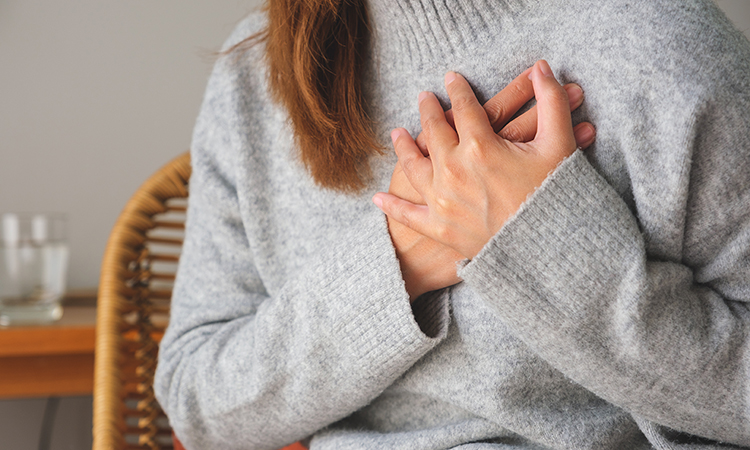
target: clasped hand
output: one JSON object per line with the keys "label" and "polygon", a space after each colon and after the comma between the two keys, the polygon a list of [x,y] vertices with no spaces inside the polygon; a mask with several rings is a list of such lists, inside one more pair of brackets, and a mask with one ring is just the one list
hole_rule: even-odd
{"label": "clasped hand", "polygon": [[[444,79],[453,110],[446,114],[434,94],[423,91],[419,98],[422,133],[416,142],[404,128],[394,129],[392,137],[400,168],[421,200],[415,195],[393,195],[399,192],[376,193],[372,200],[389,217],[421,235],[448,247],[466,258],[473,258],[559,164],[579,146],[585,147],[593,141],[593,126],[581,123],[574,134],[569,111],[579,105],[570,104],[565,88],[559,84],[546,61],[540,61],[511,83],[517,93],[523,92],[523,84],[530,82],[538,105],[508,125],[509,132],[497,134],[498,117],[492,118],[492,110],[480,105],[466,79],[450,71]],[[512,109],[498,112],[507,121],[530,97]],[[583,132],[586,125],[589,133]]]}

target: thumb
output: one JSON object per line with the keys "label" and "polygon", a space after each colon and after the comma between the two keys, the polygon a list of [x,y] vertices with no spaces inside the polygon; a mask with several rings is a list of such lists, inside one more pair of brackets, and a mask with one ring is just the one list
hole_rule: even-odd
{"label": "thumb", "polygon": [[425,205],[418,205],[389,193],[378,192],[373,196],[372,200],[375,205],[389,217],[419,233],[429,237],[429,230],[427,227],[427,223],[429,215],[429,208]]}
{"label": "thumb", "polygon": [[543,144],[543,148],[550,149],[561,156],[568,156],[576,149],[576,141],[573,133],[570,107],[567,92],[560,83],[556,80],[550,67],[546,61],[540,60],[534,66],[529,77],[531,78],[537,103],[538,116],[537,121],[537,132],[534,141]]}

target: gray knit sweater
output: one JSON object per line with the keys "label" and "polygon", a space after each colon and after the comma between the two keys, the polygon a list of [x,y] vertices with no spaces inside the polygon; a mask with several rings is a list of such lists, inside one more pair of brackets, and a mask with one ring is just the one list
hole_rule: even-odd
{"label": "gray knit sweater", "polygon": [[[397,125],[419,133],[418,92],[430,89],[446,101],[442,79],[448,69],[463,73],[484,101],[541,57],[548,60],[561,81],[580,83],[587,97],[573,121],[590,120],[599,130],[596,145],[567,159],[472,261],[459,268],[463,283],[409,303],[383,214],[369,201],[374,192],[387,189],[395,158],[392,152],[371,160],[375,181],[358,196],[319,189],[299,162],[286,112],[269,98],[261,44],[240,57],[221,57],[211,78],[194,134],[188,230],[173,300],[172,320],[162,345],[155,389],[178,435],[189,449],[272,449],[308,437],[312,449],[689,449],[750,447],[750,45],[709,0],[371,0],[374,39],[364,82],[379,139],[389,146],[388,132]],[[234,43],[263,27],[262,13],[245,19],[227,44]]]}

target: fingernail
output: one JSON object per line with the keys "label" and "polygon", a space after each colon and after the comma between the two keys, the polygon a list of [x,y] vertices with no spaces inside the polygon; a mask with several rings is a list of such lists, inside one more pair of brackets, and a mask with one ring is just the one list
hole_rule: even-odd
{"label": "fingernail", "polygon": [[420,104],[430,95],[429,92],[425,91],[424,91],[420,93],[418,97],[418,103],[420,103]]}
{"label": "fingernail", "polygon": [[391,138],[394,143],[396,142],[399,137],[406,133],[406,132],[407,131],[402,128],[397,128],[391,131]]}
{"label": "fingernail", "polygon": [[595,132],[592,126],[583,126],[576,130],[575,135],[575,139],[578,144],[585,144],[591,141],[595,137]]}
{"label": "fingernail", "polygon": [[540,60],[540,68],[542,72],[545,76],[549,77],[553,76],[553,73],[548,63],[544,60]]}
{"label": "fingernail", "polygon": [[372,199],[373,202],[377,207],[382,209],[382,205],[383,203],[381,197],[377,195],[375,195]]}
{"label": "fingernail", "polygon": [[457,76],[455,72],[451,71],[447,73],[445,77],[445,83],[446,85],[450,85],[452,82],[456,80]]}
{"label": "fingernail", "polygon": [[572,105],[577,103],[583,96],[583,92],[580,86],[576,85],[572,85],[566,89],[568,94],[569,99],[569,103]]}

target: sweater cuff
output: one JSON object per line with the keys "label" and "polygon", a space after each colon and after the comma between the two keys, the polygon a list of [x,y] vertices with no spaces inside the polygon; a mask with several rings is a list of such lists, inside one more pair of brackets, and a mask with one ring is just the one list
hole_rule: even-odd
{"label": "sweater cuff", "polygon": [[464,262],[458,274],[481,295],[519,327],[559,326],[566,320],[580,318],[594,302],[600,301],[602,289],[617,289],[608,285],[623,276],[612,276],[612,270],[619,265],[612,262],[633,259],[633,252],[642,252],[642,245],[633,245],[639,240],[632,237],[640,234],[634,216],[614,190],[589,163],[581,151],[577,151],[560,165],[530,197],[519,210],[487,244],[473,260]]}
{"label": "sweater cuff", "polygon": [[312,275],[326,285],[317,291],[326,293],[326,298],[316,299],[323,305],[331,305],[333,341],[341,343],[343,354],[349,355],[355,365],[375,367],[389,379],[398,376],[441,341],[447,334],[449,316],[447,295],[433,295],[416,305],[410,304],[404,285],[398,260],[389,235],[386,220],[380,211],[373,207],[356,226],[350,228],[356,231],[340,240],[347,243],[346,248],[334,249],[328,263],[322,266],[323,276],[316,270]]}

